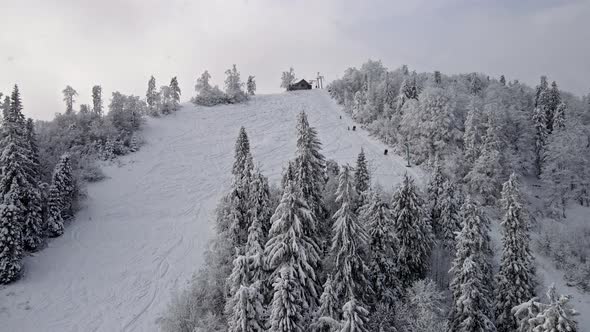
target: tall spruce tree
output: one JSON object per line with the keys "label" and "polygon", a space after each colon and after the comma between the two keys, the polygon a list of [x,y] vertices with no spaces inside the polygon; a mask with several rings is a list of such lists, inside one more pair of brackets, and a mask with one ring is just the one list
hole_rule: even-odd
{"label": "tall spruce tree", "polygon": [[496,325],[499,332],[510,332],[515,330],[518,326],[516,319],[511,312],[512,308],[530,299],[534,294],[533,257],[529,248],[530,238],[528,234],[528,216],[522,203],[517,176],[513,173],[503,186],[502,197],[502,208],[504,215],[502,222],[502,239],[503,249],[499,272],[497,276],[497,283],[495,307],[496,313]]}
{"label": "tall spruce tree", "polygon": [[332,332],[335,324],[338,320],[340,308],[338,306],[339,303],[335,289],[333,285],[332,276],[328,275],[323,286],[323,292],[320,298],[320,304],[315,314],[314,320],[310,327],[313,332]]}
{"label": "tall spruce tree", "polygon": [[367,198],[366,196],[371,184],[370,174],[368,168],[366,157],[363,148],[361,148],[361,152],[358,154],[354,175],[354,183],[355,189],[358,194],[358,207],[362,206]]}
{"label": "tall spruce tree", "polygon": [[237,255],[233,263],[233,269],[228,281],[228,285],[230,289],[230,298],[226,304],[226,313],[228,320],[228,332],[260,332],[265,331],[264,319],[263,298],[260,292],[260,282],[252,282],[249,269],[250,263],[248,257],[243,255]]}
{"label": "tall spruce tree", "polygon": [[496,330],[491,315],[491,307],[490,292],[486,285],[487,278],[485,274],[491,274],[489,267],[489,256],[485,253],[488,249],[487,226],[483,220],[478,206],[468,197],[462,207],[462,229],[457,238],[456,254],[450,271],[452,275],[451,288],[453,300],[450,313],[448,329],[449,332],[469,332],[473,331],[486,332]]}
{"label": "tall spruce tree", "polygon": [[397,257],[398,277],[404,289],[409,286],[416,280],[424,278],[427,271],[430,253],[433,243],[433,236],[431,227],[424,209],[424,204],[412,179],[406,173],[401,185],[394,194],[391,205],[394,230],[397,240]]}
{"label": "tall spruce tree", "polygon": [[443,173],[439,155],[437,155],[434,163],[434,167],[432,176],[428,184],[427,191],[427,205],[429,212],[430,221],[435,235],[440,236],[441,231],[442,231],[440,223],[441,209],[441,199],[443,195],[443,186],[445,182],[446,178],[445,174]]}
{"label": "tall spruce tree", "polygon": [[27,159],[30,163],[25,167],[29,185],[26,191],[24,204],[26,209],[23,233],[24,248],[30,251],[35,251],[39,249],[44,239],[44,234],[43,201],[41,191],[39,187],[41,167],[39,160],[39,155],[34,128],[33,120],[29,118],[25,124],[25,149],[27,153]]}
{"label": "tall spruce tree", "polygon": [[17,193],[11,193],[4,196],[2,203],[0,203],[0,284],[7,284],[16,280],[20,277],[22,266],[22,257],[23,253],[22,242],[21,218],[19,217],[18,198],[13,196]]}
{"label": "tall spruce tree", "polygon": [[315,217],[308,204],[302,197],[301,192],[290,182],[285,189],[282,199],[272,218],[272,224],[265,248],[265,254],[267,266],[271,272],[271,278],[274,282],[273,300],[271,306],[270,331],[300,331],[306,325],[310,315],[315,311],[319,298],[319,288],[316,268],[319,264],[319,247],[313,238],[306,234],[305,230],[315,231]]}
{"label": "tall spruce tree", "polygon": [[543,166],[545,149],[547,141],[548,132],[547,132],[545,112],[541,107],[536,107],[533,113],[533,122],[535,129],[535,134],[534,138],[535,142],[534,151],[535,155],[535,159],[534,163],[537,177],[540,177],[542,170]]}
{"label": "tall spruce tree", "polygon": [[65,153],[60,159],[54,170],[49,191],[48,206],[48,213],[47,228],[50,236],[54,237],[59,236],[63,233],[64,228],[63,223],[65,219],[69,218],[72,214],[72,203],[74,198],[75,184],[72,173],[71,163],[69,154]]}
{"label": "tall spruce tree", "polygon": [[440,231],[439,238],[442,243],[443,248],[450,252],[454,252],[456,244],[456,235],[461,229],[461,222],[459,214],[460,206],[459,194],[454,184],[448,179],[443,183],[442,195],[439,200],[440,212],[440,217],[439,221]]}
{"label": "tall spruce tree", "polygon": [[362,304],[353,298],[352,298],[347,302],[345,303],[342,309],[343,313],[343,319],[342,326],[339,332],[369,332],[368,325],[368,318],[369,314],[368,310],[363,307]]}
{"label": "tall spruce tree", "polygon": [[177,77],[176,76],[172,78],[169,86],[172,104],[172,107],[174,111],[178,110],[179,104],[180,102],[181,90],[178,83]]}
{"label": "tall spruce tree", "polygon": [[323,186],[326,178],[325,171],[325,158],[321,153],[321,143],[317,136],[317,131],[309,125],[306,113],[303,111],[298,115],[297,124],[297,150],[294,164],[294,168],[296,183],[303,195],[303,197],[308,203],[317,217],[322,217],[325,212],[322,203],[321,195]]}
{"label": "tall spruce tree", "polygon": [[20,274],[23,245],[23,235],[25,224],[28,220],[27,213],[28,194],[31,188],[29,178],[31,162],[29,158],[29,146],[26,140],[26,130],[18,86],[15,86],[10,99],[10,107],[4,114],[4,120],[2,126],[2,140],[1,145],[3,149],[0,159],[1,170],[0,187],[1,208],[0,221],[0,283],[8,283],[19,278]]}
{"label": "tall spruce tree", "polygon": [[368,275],[374,294],[373,306],[382,305],[390,308],[394,306],[401,293],[399,281],[396,277],[397,273],[395,264],[396,250],[393,220],[389,204],[382,199],[379,191],[372,191],[368,201],[362,211],[361,219],[367,230],[369,238],[368,245],[368,250],[369,254],[368,265],[369,272]]}
{"label": "tall spruce tree", "polygon": [[350,167],[347,165],[343,166],[339,178],[339,184],[336,201],[341,206],[334,216],[333,235],[332,240],[331,255],[334,259],[334,285],[340,301],[344,302],[346,299],[353,298],[364,300],[368,300],[371,293],[371,289],[367,274],[368,270],[365,264],[366,255],[365,250],[368,240],[368,236],[363,226],[359,222],[354,210],[357,194],[352,179]]}

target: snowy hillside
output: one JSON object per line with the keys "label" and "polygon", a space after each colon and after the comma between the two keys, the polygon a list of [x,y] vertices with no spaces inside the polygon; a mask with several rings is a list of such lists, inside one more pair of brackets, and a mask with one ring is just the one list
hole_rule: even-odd
{"label": "snowy hillside", "polygon": [[202,262],[204,246],[212,233],[211,216],[217,202],[229,185],[234,142],[240,126],[246,126],[254,155],[271,182],[277,182],[288,159],[292,158],[295,150],[295,119],[298,112],[305,109],[312,126],[317,127],[325,156],[340,163],[353,162],[363,146],[376,179],[385,189],[397,185],[406,170],[422,185],[426,182],[425,175],[418,168],[406,168],[404,159],[391,154],[383,156],[385,146],[361,130],[348,130],[353,124],[323,90],[309,91],[255,97],[245,104],[202,108],[187,105],[180,111],[162,119],[149,119],[143,132],[147,144],[138,152],[122,158],[116,164],[103,167],[109,179],[88,186],[88,196],[84,207],[62,237],[52,240],[46,249],[25,260],[25,275],[19,282],[0,288],[0,329],[4,331],[36,331],[40,325],[47,331],[153,331],[158,329],[156,323],[169,301],[173,290],[182,288]]}

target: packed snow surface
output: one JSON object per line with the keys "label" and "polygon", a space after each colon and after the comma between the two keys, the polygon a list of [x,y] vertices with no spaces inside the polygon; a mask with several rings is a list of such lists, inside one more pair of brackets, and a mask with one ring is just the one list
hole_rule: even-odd
{"label": "packed snow surface", "polygon": [[149,119],[143,131],[146,143],[139,151],[103,168],[108,179],[88,186],[88,194],[83,207],[62,237],[49,241],[48,247],[24,260],[26,271],[22,280],[0,289],[0,331],[158,331],[157,321],[168,304],[174,290],[182,290],[202,262],[204,249],[213,232],[212,216],[217,202],[230,185],[235,140],[240,126],[244,126],[248,133],[254,158],[272,183],[279,181],[283,168],[295,152],[295,120],[298,112],[306,110],[311,125],[317,127],[325,156],[338,162],[354,164],[362,146],[365,150],[374,177],[386,190],[396,186],[406,171],[422,186],[426,181],[424,173],[415,167],[407,168],[403,159],[391,153],[384,155],[385,146],[361,129],[352,132],[353,123],[330,98],[325,91],[313,90],[254,97],[246,104],[211,107],[196,107],[187,104],[177,113],[158,119]]}

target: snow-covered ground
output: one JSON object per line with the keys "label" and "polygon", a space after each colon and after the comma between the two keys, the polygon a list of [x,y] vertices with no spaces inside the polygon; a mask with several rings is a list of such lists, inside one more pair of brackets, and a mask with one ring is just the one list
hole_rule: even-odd
{"label": "snow-covered ground", "polygon": [[84,207],[62,237],[50,241],[47,248],[25,260],[26,275],[19,281],[0,289],[0,331],[158,331],[157,320],[168,304],[173,290],[183,288],[202,262],[204,246],[212,234],[211,217],[217,201],[229,186],[234,144],[240,126],[246,126],[255,160],[272,182],[279,180],[284,165],[295,153],[295,117],[302,109],[308,113],[310,123],[318,129],[325,156],[341,163],[354,163],[362,146],[365,150],[376,180],[385,188],[391,188],[399,183],[404,172],[409,172],[421,184],[426,183],[425,174],[416,168],[406,168],[403,159],[392,154],[383,156],[385,146],[360,129],[354,132],[346,129],[354,123],[345,116],[324,91],[306,91],[254,97],[248,104],[200,108],[188,105],[173,115],[148,121],[143,132],[146,142],[140,151],[103,168],[109,179],[88,186],[88,196]]}

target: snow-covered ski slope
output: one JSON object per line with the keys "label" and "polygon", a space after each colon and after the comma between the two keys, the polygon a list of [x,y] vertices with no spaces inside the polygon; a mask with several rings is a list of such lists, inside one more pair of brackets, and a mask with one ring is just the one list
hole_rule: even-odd
{"label": "snow-covered ski slope", "polygon": [[173,115],[148,121],[143,132],[146,143],[139,152],[122,158],[115,164],[103,167],[108,179],[88,186],[88,196],[84,207],[62,237],[50,241],[47,248],[25,260],[26,273],[22,280],[0,289],[0,331],[158,331],[157,321],[168,304],[174,289],[183,289],[203,260],[204,247],[213,232],[211,219],[217,201],[229,187],[234,144],[240,126],[246,126],[255,160],[272,182],[278,181],[286,163],[295,153],[295,121],[297,113],[304,109],[308,114],[310,123],[318,129],[325,156],[341,163],[354,163],[362,146],[365,150],[376,180],[386,189],[397,185],[406,170],[422,184],[427,180],[418,168],[406,168],[403,159],[390,153],[383,156],[385,146],[362,130],[351,131],[353,123],[330,98],[325,91],[314,90],[255,97],[246,104],[204,108],[187,105]]}

